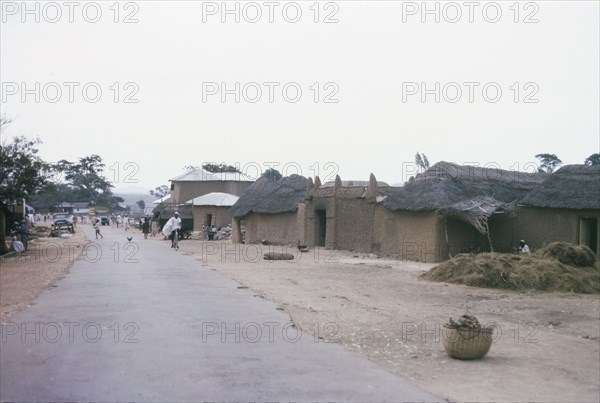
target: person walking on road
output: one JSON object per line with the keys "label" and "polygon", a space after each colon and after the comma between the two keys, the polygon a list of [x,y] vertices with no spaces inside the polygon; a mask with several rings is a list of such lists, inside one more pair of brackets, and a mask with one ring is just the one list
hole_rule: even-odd
{"label": "person walking on road", "polygon": [[157,235],[158,231],[158,224],[159,224],[157,219],[152,219],[151,226],[151,236],[154,237]]}
{"label": "person walking on road", "polygon": [[146,217],[145,217],[142,224],[142,231],[144,235],[144,239],[148,239],[148,234],[150,231],[150,226],[149,219]]}
{"label": "person walking on road", "polygon": [[101,222],[100,219],[97,218],[95,223],[94,225],[96,240],[100,235],[100,238],[104,238],[103,237],[100,231],[101,226]]}

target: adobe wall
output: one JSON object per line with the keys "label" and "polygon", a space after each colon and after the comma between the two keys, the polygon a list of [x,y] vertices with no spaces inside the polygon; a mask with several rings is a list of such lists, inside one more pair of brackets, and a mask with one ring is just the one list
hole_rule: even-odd
{"label": "adobe wall", "polygon": [[[561,241],[579,244],[580,238],[580,218],[585,217],[595,217],[598,223],[596,231],[600,235],[600,210],[579,210],[547,208],[527,207],[519,207],[515,219],[517,235],[515,240],[524,239],[533,250],[541,248],[554,241]],[[600,251],[600,239],[597,240],[596,251]]]}
{"label": "adobe wall", "polygon": [[373,242],[374,250],[378,249],[381,255],[388,256],[403,260],[436,263],[447,259],[447,251],[444,238],[442,222],[435,212],[420,212],[392,211],[379,204],[375,208]]}
{"label": "adobe wall", "polygon": [[335,249],[339,249],[363,252],[377,252],[373,248],[374,215],[375,203],[369,203],[366,199],[348,198],[342,198],[338,197],[335,199],[334,222],[335,239],[333,241]]}
{"label": "adobe wall", "polygon": [[276,244],[288,244],[295,245],[299,242],[303,244],[304,230],[303,224],[304,220],[304,209],[303,205],[296,212],[273,214],[265,214],[251,213],[244,218],[245,226],[245,243],[260,243],[263,239]]}
{"label": "adobe wall", "polygon": [[229,213],[230,207],[204,206],[193,206],[194,231],[201,231],[203,225],[205,225],[208,214],[212,214],[212,222],[217,228],[225,226],[232,223],[232,219]]}

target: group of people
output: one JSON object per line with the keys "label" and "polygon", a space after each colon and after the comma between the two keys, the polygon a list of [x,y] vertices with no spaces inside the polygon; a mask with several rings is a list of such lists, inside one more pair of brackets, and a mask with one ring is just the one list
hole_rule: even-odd
{"label": "group of people", "polygon": [[25,252],[28,248],[28,241],[31,234],[28,223],[27,219],[23,218],[21,222],[15,221],[11,229],[10,233],[12,237],[11,249],[20,252]]}

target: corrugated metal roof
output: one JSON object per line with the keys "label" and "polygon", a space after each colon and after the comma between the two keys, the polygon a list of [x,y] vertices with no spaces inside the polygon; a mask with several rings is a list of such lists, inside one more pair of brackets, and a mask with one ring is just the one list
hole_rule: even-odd
{"label": "corrugated metal roof", "polygon": [[185,204],[192,204],[195,206],[232,206],[238,201],[239,197],[231,194],[217,192],[213,192],[193,199],[186,202]]}
{"label": "corrugated metal roof", "polygon": [[183,181],[230,181],[253,182],[256,180],[242,173],[235,172],[212,173],[200,168],[195,170],[184,173],[169,180],[178,182]]}
{"label": "corrugated metal roof", "polygon": [[166,202],[171,199],[171,194],[169,194],[165,196],[152,202],[152,204],[160,204],[164,202]]}

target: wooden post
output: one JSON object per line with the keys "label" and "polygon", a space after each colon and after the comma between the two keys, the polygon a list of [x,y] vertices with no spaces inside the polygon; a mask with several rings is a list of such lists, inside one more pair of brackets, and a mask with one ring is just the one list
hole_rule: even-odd
{"label": "wooden post", "polygon": [[449,246],[449,241],[447,227],[447,217],[448,216],[444,215],[444,229],[445,237],[448,253],[448,257],[451,258],[453,258],[452,257]]}

